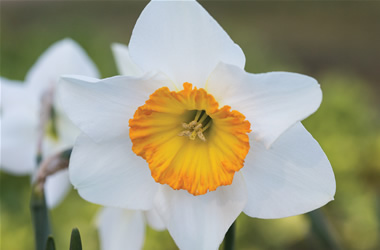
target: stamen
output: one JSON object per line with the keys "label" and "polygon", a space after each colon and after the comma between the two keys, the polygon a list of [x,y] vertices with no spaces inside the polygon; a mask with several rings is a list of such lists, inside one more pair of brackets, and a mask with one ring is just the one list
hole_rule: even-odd
{"label": "stamen", "polygon": [[182,131],[177,135],[180,136],[185,136],[190,137],[191,133],[189,130],[184,130],[186,131]]}
{"label": "stamen", "polygon": [[201,123],[197,123],[199,124],[195,126],[194,129],[195,130],[199,130],[202,126],[202,124]]}
{"label": "stamen", "polygon": [[[189,123],[182,123],[182,127],[186,130],[180,132],[177,136],[184,136],[189,137],[190,140],[194,140],[198,137],[201,141],[206,141],[206,139],[203,133],[203,132],[209,128],[212,122],[212,120],[207,114],[204,110],[197,110],[197,112],[194,118],[194,120]],[[203,122],[208,119],[209,117],[209,119],[205,127],[204,128],[202,122]]]}
{"label": "stamen", "polygon": [[203,134],[202,130],[201,130],[197,132],[198,137],[203,141],[206,141],[206,139],[204,135]]}
{"label": "stamen", "polygon": [[199,119],[199,123],[202,123],[208,116],[206,112],[204,112],[204,113],[200,120]]}
{"label": "stamen", "polygon": [[202,130],[202,132],[206,131],[210,126],[212,122],[211,118],[208,123],[206,125]]}
{"label": "stamen", "polygon": [[198,133],[194,130],[189,137],[189,139],[194,140],[196,139],[197,134]]}
{"label": "stamen", "polygon": [[196,117],[195,115],[194,121],[198,121],[199,118],[202,112],[202,110],[197,110]]}

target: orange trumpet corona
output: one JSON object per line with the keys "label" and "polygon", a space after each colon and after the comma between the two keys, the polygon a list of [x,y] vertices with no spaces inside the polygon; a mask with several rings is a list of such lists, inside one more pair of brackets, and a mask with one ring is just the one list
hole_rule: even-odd
{"label": "orange trumpet corona", "polygon": [[244,165],[244,160],[250,148],[249,141],[250,124],[239,111],[231,111],[229,106],[220,107],[215,98],[204,89],[198,89],[189,83],[184,83],[181,91],[171,91],[166,87],[160,88],[153,93],[143,106],[139,107],[129,122],[130,130],[129,135],[133,144],[132,150],[137,155],[142,157],[148,162],[152,177],[159,183],[168,185],[176,190],[183,189],[194,195],[201,195],[216,190],[218,186],[228,185],[232,183],[235,172],[240,170]]}

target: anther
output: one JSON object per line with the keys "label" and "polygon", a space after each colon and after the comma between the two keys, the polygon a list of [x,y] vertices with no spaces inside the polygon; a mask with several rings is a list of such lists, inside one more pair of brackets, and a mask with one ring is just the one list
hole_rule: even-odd
{"label": "anther", "polygon": [[182,131],[177,135],[180,136],[185,136],[190,137],[191,133],[189,130],[184,130],[186,131]]}
{"label": "anther", "polygon": [[204,135],[203,134],[203,130],[201,130],[197,132],[198,137],[203,141],[206,141],[206,139]]}

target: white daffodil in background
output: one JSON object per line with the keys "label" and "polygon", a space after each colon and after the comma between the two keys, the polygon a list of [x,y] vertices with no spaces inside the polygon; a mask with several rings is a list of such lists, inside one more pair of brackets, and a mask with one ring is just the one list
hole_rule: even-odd
{"label": "white daffodil in background", "polygon": [[[99,234],[101,249],[108,250],[137,250],[142,249],[145,236],[145,224],[148,223],[150,227],[156,230],[164,230],[165,226],[154,208],[148,211],[136,210],[131,210],[123,208],[111,207],[104,207],[99,213],[97,223]],[[136,76],[142,74],[130,58],[128,50],[126,46],[121,44],[112,44],[112,50],[116,61],[116,65],[121,75],[132,75]]]}
{"label": "white daffodil in background", "polygon": [[150,227],[156,230],[164,230],[165,226],[159,216],[154,209],[148,211],[136,210],[132,210],[113,207],[104,207],[98,215],[97,222],[98,226],[101,249],[106,250],[138,250],[143,248],[143,243],[144,243],[146,223],[148,223]]}
{"label": "white daffodil in background", "polygon": [[216,249],[222,241],[227,230],[242,211],[251,217],[268,218],[278,218],[300,214],[313,210],[332,200],[335,193],[335,179],[330,163],[319,145],[299,122],[316,111],[320,104],[322,96],[319,85],[313,78],[295,73],[277,72],[254,74],[244,72],[245,58],[243,52],[209,14],[196,1],[153,1],[144,9],[135,26],[129,45],[130,57],[142,72],[141,76],[118,76],[102,80],[81,76],[64,76],[60,86],[62,103],[69,117],[83,132],[77,139],[70,161],[70,180],[82,197],[94,203],[131,209],[150,209],[155,208],[180,249]]}
{"label": "white daffodil in background", "polygon": [[[43,143],[43,158],[45,158],[73,146],[76,137],[80,131],[74,126],[63,112],[61,107],[56,101],[54,94],[60,75],[65,74],[81,74],[93,77],[98,77],[98,72],[95,66],[80,46],[70,39],[64,39],[54,44],[43,53],[27,74],[24,83],[1,78],[2,97],[1,108],[1,123],[2,129],[1,134],[1,170],[16,175],[34,175],[36,168],[37,141],[41,107],[41,99],[50,94],[53,99],[50,119],[47,125]],[[71,186],[69,181],[67,169],[58,172],[47,179],[45,190],[47,205],[52,208],[57,205],[63,198]]]}

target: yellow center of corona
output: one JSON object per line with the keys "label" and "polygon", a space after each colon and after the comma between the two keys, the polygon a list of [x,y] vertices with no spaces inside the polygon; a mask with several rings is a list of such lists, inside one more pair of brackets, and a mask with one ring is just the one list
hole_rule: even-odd
{"label": "yellow center of corona", "polygon": [[175,190],[183,189],[194,195],[201,195],[216,190],[218,186],[228,185],[232,183],[235,172],[240,170],[244,165],[244,160],[250,148],[248,135],[250,131],[250,124],[240,112],[234,111],[227,105],[220,108],[215,98],[203,89],[193,88],[190,83],[184,83],[181,91],[171,91],[165,87],[156,90],[150,97],[143,106],[139,107],[129,122],[130,128],[129,134],[133,144],[132,150],[147,161],[152,175],[156,182],[163,184],[167,184]]}

